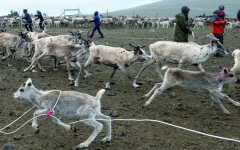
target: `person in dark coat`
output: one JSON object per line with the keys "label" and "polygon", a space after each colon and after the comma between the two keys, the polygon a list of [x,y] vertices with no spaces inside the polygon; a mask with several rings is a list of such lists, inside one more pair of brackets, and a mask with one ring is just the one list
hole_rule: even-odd
{"label": "person in dark coat", "polygon": [[181,13],[180,13],[175,16],[176,18],[176,23],[174,39],[175,42],[188,42],[188,34],[192,34],[192,30],[191,32],[188,22],[188,15],[190,10],[187,6],[183,6],[181,10]]}
{"label": "person in dark coat", "polygon": [[38,19],[40,20],[39,25],[41,32],[44,30],[44,27],[43,23],[44,19],[40,11],[38,9],[35,16],[35,20],[39,20]]}
{"label": "person in dark coat", "polygon": [[97,29],[98,31],[101,36],[100,38],[104,38],[102,31],[101,33],[100,25],[101,27],[100,17],[98,15],[98,11],[94,12],[94,19],[89,22],[94,22],[94,24],[95,24],[91,34],[89,37],[92,38],[94,35],[94,33]]}
{"label": "person in dark coat", "polygon": [[240,9],[237,14],[237,18],[240,22]]}
{"label": "person in dark coat", "polygon": [[25,19],[26,20],[25,27],[27,31],[29,31],[33,32],[32,27],[33,23],[32,25],[32,21],[31,17],[27,11],[27,9],[23,9],[23,12],[22,19]]}

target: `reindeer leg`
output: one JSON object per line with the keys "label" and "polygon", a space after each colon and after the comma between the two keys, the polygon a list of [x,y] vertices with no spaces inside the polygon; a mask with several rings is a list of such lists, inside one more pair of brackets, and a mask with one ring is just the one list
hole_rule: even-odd
{"label": "reindeer leg", "polygon": [[153,88],[148,92],[150,93],[145,94],[144,97],[148,98],[154,91],[162,85],[162,83],[156,83]]}
{"label": "reindeer leg", "polygon": [[232,103],[234,104],[232,105],[239,106],[240,106],[240,103],[236,101],[235,101],[225,94],[220,92],[219,90],[216,90],[212,92],[211,93],[220,98],[223,99],[230,101]]}
{"label": "reindeer leg", "polygon": [[88,139],[84,142],[80,144],[73,149],[76,149],[81,148],[88,147],[88,146],[96,137],[100,132],[102,130],[103,126],[102,124],[98,122],[94,119],[93,118],[90,120],[80,121],[87,125],[94,127],[94,131],[93,132]]}
{"label": "reindeer leg", "polygon": [[36,130],[38,130],[37,117],[38,116],[42,114],[48,114],[46,113],[50,110],[48,109],[39,109],[35,111],[34,114],[34,118],[32,122],[32,127]]}
{"label": "reindeer leg", "polygon": [[[153,94],[148,101],[145,102],[143,106],[145,106],[149,105],[158,94],[160,95],[161,94],[166,90],[169,88],[173,87],[175,84],[176,83],[172,83],[166,80],[164,80],[161,86],[161,87],[156,89]],[[157,86],[158,86],[158,84],[154,85]],[[150,90],[149,94],[151,92]]]}
{"label": "reindeer leg", "polygon": [[70,68],[70,59],[67,57],[65,57],[65,60],[67,65],[68,75],[68,79],[70,80],[74,80],[71,75]]}
{"label": "reindeer leg", "polygon": [[143,64],[143,65],[140,71],[137,75],[134,80],[134,83],[136,83],[138,78],[140,75],[144,70],[155,62],[157,61],[153,58],[150,59],[150,60]]}
{"label": "reindeer leg", "polygon": [[113,72],[112,72],[108,81],[106,84],[106,88],[110,88],[110,83],[115,73],[118,68],[119,67],[114,67],[113,70]]}
{"label": "reindeer leg", "polygon": [[218,96],[213,93],[211,93],[209,94],[212,99],[219,105],[225,114],[229,114],[230,115],[231,114],[223,105],[219,99]]}

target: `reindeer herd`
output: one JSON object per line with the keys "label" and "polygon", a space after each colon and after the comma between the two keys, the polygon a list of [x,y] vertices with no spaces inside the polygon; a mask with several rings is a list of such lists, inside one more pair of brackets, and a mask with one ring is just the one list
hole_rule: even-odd
{"label": "reindeer herd", "polygon": [[[24,72],[29,71],[36,72],[36,65],[42,71],[46,71],[40,64],[42,58],[49,57],[54,59],[55,66],[54,69],[57,70],[57,59],[63,59],[67,66],[69,80],[74,80],[71,74],[70,68],[72,64],[78,65],[79,69],[78,75],[74,82],[75,87],[79,85],[84,70],[86,77],[90,76],[89,67],[92,64],[102,64],[114,68],[108,79],[106,83],[106,89],[110,88],[110,82],[118,68],[128,77],[133,87],[139,87],[137,80],[141,73],[151,64],[156,63],[158,72],[160,77],[163,81],[162,83],[157,83],[149,93],[143,96],[150,97],[143,105],[145,107],[151,103],[156,96],[162,93],[167,89],[177,85],[200,92],[208,92],[210,96],[222,109],[225,114],[231,114],[221,103],[220,99],[224,99],[228,100],[238,107],[240,103],[235,101],[225,94],[222,93],[223,85],[229,83],[233,83],[237,81],[235,74],[240,72],[240,49],[234,50],[232,54],[234,57],[235,64],[231,70],[225,69],[218,73],[206,73],[201,63],[205,61],[217,53],[221,53],[226,55],[230,53],[213,35],[209,35],[211,42],[204,45],[199,45],[193,42],[185,43],[181,43],[169,41],[159,41],[149,45],[150,56],[143,50],[144,46],[136,45],[129,43],[133,50],[129,51],[123,48],[103,45],[97,45],[89,39],[84,39],[82,30],[74,30],[68,35],[62,35],[54,36],[44,33],[16,31],[17,35],[8,33],[3,29],[0,34],[0,42],[1,54],[3,55],[2,60],[8,59],[8,67],[12,66],[11,62],[15,54],[18,47],[22,45],[21,58],[26,57],[29,62],[29,66],[22,71]],[[28,100],[38,108],[34,113],[35,117],[47,113],[53,109],[52,113],[53,117],[53,122],[70,131],[75,131],[75,128],[58,120],[62,117],[74,117],[88,119],[82,122],[90,126],[94,127],[94,131],[86,141],[75,147],[75,149],[86,147],[93,141],[103,128],[103,125],[96,120],[103,119],[107,126],[106,137],[101,141],[106,142],[111,141],[111,117],[101,114],[101,105],[100,100],[105,90],[100,90],[95,96],[73,91],[63,91],[57,90],[41,91],[34,87],[30,77],[13,95],[14,98],[22,98]],[[135,78],[130,75],[126,68],[130,66],[138,60],[142,60],[143,66]],[[194,65],[201,71],[191,71],[180,69],[188,65]],[[165,62],[172,62],[178,64],[178,68],[171,68],[162,65]],[[32,127],[38,131],[37,117],[32,122]],[[83,63],[82,57],[89,53],[88,59]],[[163,76],[161,72],[161,69],[167,70]]]}
{"label": "reindeer herd", "polygon": [[[167,28],[171,26],[173,26],[176,21],[174,17],[165,17],[159,18],[143,16],[139,16],[137,15],[133,17],[129,17],[121,15],[117,17],[107,16],[101,16],[101,20],[102,28],[133,28],[137,29],[142,28],[158,28],[162,25],[162,28]],[[84,16],[85,17],[68,16],[62,17],[64,16],[56,17],[52,17],[45,17],[44,20],[44,24],[49,28],[57,28],[61,27],[74,28],[79,27],[84,28],[88,28],[92,26],[91,22],[89,21],[93,18]],[[7,17],[1,16],[0,19],[0,24],[1,28],[8,28],[21,27],[21,29],[24,25],[24,20],[23,20],[19,17]],[[211,24],[211,16],[195,16],[197,17],[193,17],[189,18],[189,24],[195,29],[200,28],[204,28],[204,26],[210,26]],[[226,19],[228,19],[228,23],[230,23],[225,27],[228,29],[239,28],[240,26],[240,22],[235,18],[230,17]],[[36,21],[33,17],[33,28],[38,27],[38,21]]]}

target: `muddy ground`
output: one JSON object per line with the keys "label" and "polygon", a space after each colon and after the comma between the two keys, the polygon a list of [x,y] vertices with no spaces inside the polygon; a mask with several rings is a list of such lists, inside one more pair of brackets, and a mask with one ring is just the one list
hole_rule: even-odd
{"label": "muddy ground", "polygon": [[[145,70],[138,82],[142,83],[140,88],[134,88],[126,77],[118,70],[115,75],[110,89],[106,91],[101,101],[103,114],[109,115],[113,119],[151,119],[165,122],[190,129],[209,134],[234,139],[240,139],[240,108],[233,106],[230,102],[222,100],[223,105],[233,114],[229,117],[223,113],[219,106],[212,101],[207,93],[199,93],[178,87],[174,87],[155,99],[148,107],[142,109],[142,105],[147,100],[142,98],[153,86],[156,82],[162,82],[156,72],[156,63]],[[106,131],[105,125],[102,131],[87,149],[92,150],[153,150],[197,149],[226,150],[235,150],[240,149],[240,143],[224,140],[202,135],[155,122],[112,121],[112,141],[109,143],[101,143],[100,140],[105,137]],[[67,78],[66,65],[58,66],[59,71],[53,71],[53,62],[45,58],[42,63],[47,72],[39,72],[35,73],[22,71],[30,64],[25,60],[21,59],[18,53],[12,67],[8,67],[6,62],[1,62],[0,67],[0,128],[4,127],[20,116],[33,106],[25,100],[14,100],[12,95],[19,87],[24,82],[30,77],[33,81],[34,86],[39,89],[46,90],[56,89],[63,90],[71,90],[96,95],[97,91],[105,87],[105,83],[108,79],[112,68],[102,65],[92,65],[91,70],[92,76],[87,79],[81,78],[79,87],[70,86],[70,83]],[[78,130],[76,135],[52,123],[51,119],[47,117],[40,117],[38,122],[40,126],[40,133],[35,133],[30,122],[14,133],[9,135],[0,134],[0,148],[4,144],[9,142],[14,143],[19,150],[68,150],[86,140],[92,132],[92,128],[80,123],[75,124]],[[105,39],[100,39],[97,32],[93,39],[96,44],[107,44],[111,46],[120,46],[130,50],[129,42],[135,44],[146,45],[145,50],[149,54],[148,45],[159,40],[173,40],[173,35],[174,31],[172,27],[168,29],[154,29],[154,31],[149,29],[102,29],[105,35]],[[212,57],[202,64],[206,71],[211,72],[219,72],[225,67],[232,68],[234,61],[231,55],[222,58],[216,57]],[[239,31],[233,30],[227,30],[224,36],[224,44],[231,52],[240,46],[239,41],[240,35]],[[203,29],[198,29],[194,30],[197,44],[207,44],[210,40],[206,38],[198,39],[210,33],[210,26]],[[224,92],[235,100],[240,101],[239,83],[233,85],[224,87]],[[15,130],[32,117],[34,110],[32,110],[12,126],[4,130],[4,132],[11,132]],[[137,62],[128,68],[129,73],[134,77],[142,66],[142,62]],[[49,29],[48,33],[52,35],[64,34],[73,29],[61,28],[59,29]],[[68,123],[77,120],[77,118],[73,119],[62,118],[62,122]],[[76,77],[77,72],[77,68],[74,68],[73,77]],[[190,66],[183,69],[198,70]],[[177,64],[168,64],[176,68]],[[14,29],[10,29],[9,32],[14,33]]]}

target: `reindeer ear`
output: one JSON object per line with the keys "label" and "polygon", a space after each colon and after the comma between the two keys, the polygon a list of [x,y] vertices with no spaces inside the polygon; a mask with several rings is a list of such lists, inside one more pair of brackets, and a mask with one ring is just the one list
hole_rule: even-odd
{"label": "reindeer ear", "polygon": [[32,85],[32,81],[31,78],[28,78],[26,82],[27,86],[31,86]]}
{"label": "reindeer ear", "polygon": [[228,72],[228,70],[226,69],[224,69],[224,74],[227,74]]}
{"label": "reindeer ear", "polygon": [[213,39],[210,43],[211,48],[212,47],[214,43]]}
{"label": "reindeer ear", "polygon": [[29,88],[32,84],[32,82],[29,82],[27,86],[29,86]]}

